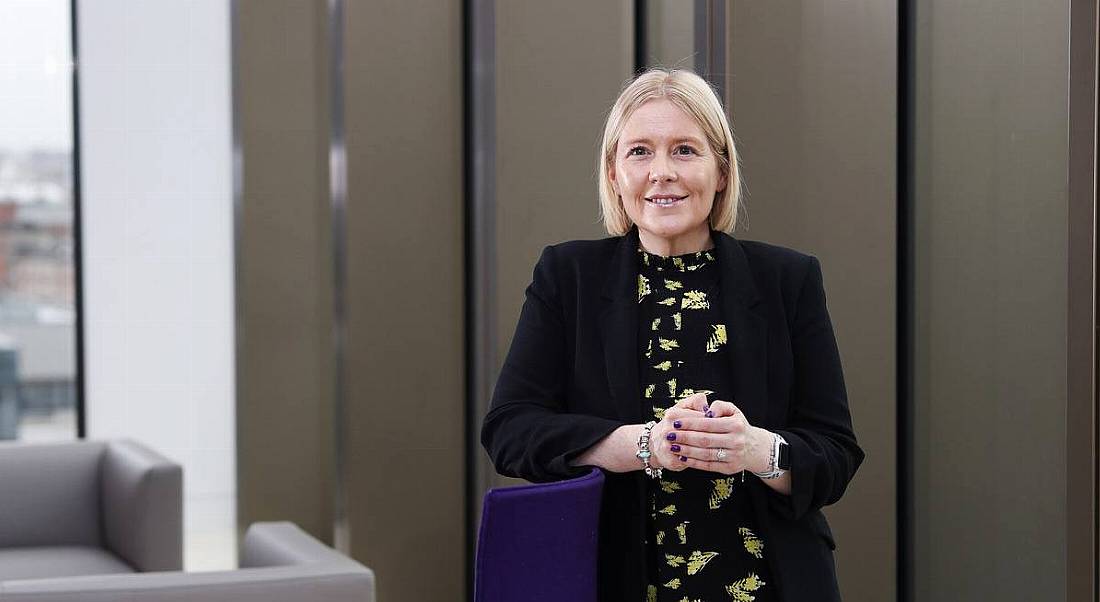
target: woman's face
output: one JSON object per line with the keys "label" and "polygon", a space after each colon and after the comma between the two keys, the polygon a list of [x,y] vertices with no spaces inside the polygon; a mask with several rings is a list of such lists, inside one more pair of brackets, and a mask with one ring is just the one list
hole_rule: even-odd
{"label": "woman's face", "polygon": [[701,127],[687,114],[667,99],[654,99],[640,106],[625,123],[609,174],[627,215],[638,226],[641,242],[646,249],[659,254],[679,254],[700,250],[710,241],[709,217],[716,194],[725,188],[726,179]]}

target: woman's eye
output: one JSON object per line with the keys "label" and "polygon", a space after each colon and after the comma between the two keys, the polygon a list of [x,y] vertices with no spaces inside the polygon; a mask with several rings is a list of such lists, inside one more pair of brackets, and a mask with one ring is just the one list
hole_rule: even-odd
{"label": "woman's eye", "polygon": [[676,148],[677,154],[695,154],[695,150],[691,147],[686,145],[682,145]]}
{"label": "woman's eye", "polygon": [[639,155],[644,154],[647,150],[643,147],[637,146],[632,148],[628,151],[628,155]]}

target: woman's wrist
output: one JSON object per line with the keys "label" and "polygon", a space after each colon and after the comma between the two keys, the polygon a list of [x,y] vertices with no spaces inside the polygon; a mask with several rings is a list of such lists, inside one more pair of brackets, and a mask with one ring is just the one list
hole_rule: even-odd
{"label": "woman's wrist", "polygon": [[775,433],[759,427],[750,427],[749,438],[750,442],[748,470],[758,473],[768,472],[772,470],[772,454],[774,445]]}

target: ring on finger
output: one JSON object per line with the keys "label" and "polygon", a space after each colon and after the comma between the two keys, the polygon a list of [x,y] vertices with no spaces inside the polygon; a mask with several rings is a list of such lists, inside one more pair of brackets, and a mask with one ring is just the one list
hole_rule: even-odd
{"label": "ring on finger", "polygon": [[725,461],[727,454],[727,449],[721,448],[717,450],[716,459],[719,463]]}

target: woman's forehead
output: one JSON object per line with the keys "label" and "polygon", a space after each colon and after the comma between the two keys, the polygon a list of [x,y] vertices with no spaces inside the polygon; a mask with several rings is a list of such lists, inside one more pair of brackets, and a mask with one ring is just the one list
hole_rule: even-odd
{"label": "woman's forehead", "polygon": [[645,103],[632,113],[625,123],[621,137],[624,143],[641,142],[662,142],[692,140],[701,142],[706,139],[703,130],[694,119],[674,103],[666,99],[655,99]]}

